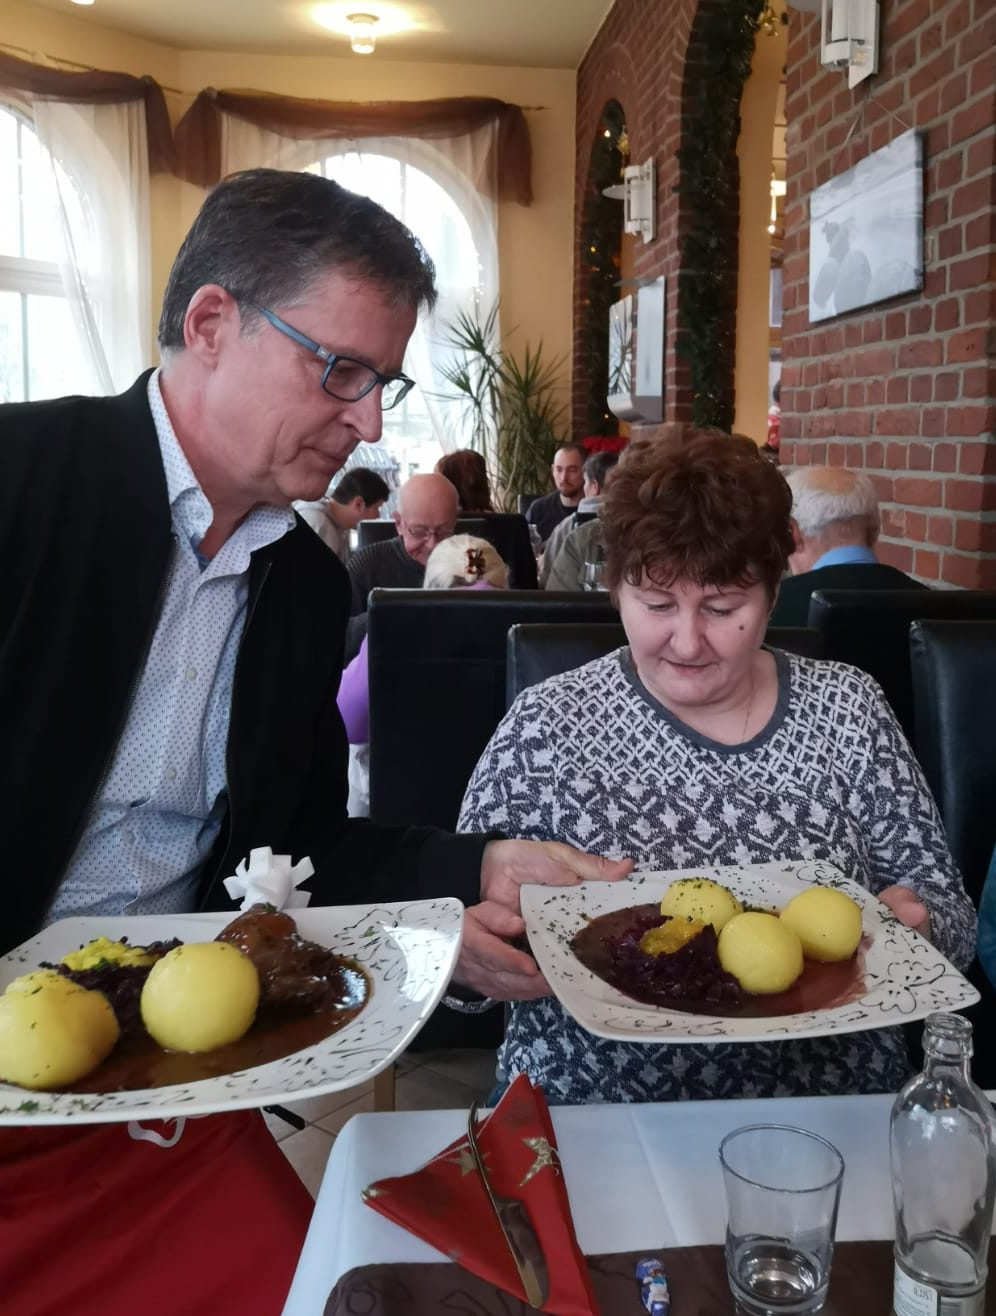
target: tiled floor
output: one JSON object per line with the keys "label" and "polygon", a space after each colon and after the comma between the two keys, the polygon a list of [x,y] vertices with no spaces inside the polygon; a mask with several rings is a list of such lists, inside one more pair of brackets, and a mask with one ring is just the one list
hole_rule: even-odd
{"label": "tiled floor", "polygon": [[[494,1085],[495,1053],[490,1050],[441,1050],[412,1053],[402,1056],[396,1067],[395,1108],[401,1110],[468,1108],[475,1098],[482,1103]],[[317,1193],[335,1136],[353,1114],[374,1110],[373,1086],[371,1082],[349,1091],[291,1104],[287,1107],[307,1121],[306,1128],[298,1131],[278,1117],[266,1114],[266,1121],[283,1151],[305,1185],[313,1195]]]}

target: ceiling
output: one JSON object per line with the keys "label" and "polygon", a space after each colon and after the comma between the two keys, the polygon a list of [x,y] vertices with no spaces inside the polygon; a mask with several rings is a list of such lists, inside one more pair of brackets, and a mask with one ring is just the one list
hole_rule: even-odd
{"label": "ceiling", "polygon": [[346,16],[357,11],[377,15],[378,48],[373,56],[360,58],[576,69],[613,0],[433,0],[429,3],[394,0],[222,0],[98,0],[86,7],[67,0],[34,0],[43,7],[179,49],[240,51],[278,54],[349,55]]}

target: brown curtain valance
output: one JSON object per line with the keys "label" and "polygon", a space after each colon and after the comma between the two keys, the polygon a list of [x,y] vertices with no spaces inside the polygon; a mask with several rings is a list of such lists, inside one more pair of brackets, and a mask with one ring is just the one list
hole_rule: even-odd
{"label": "brown curtain valance", "polygon": [[173,138],[162,87],[150,77],[140,77],[97,70],[74,72],[34,64],[0,52],[0,88],[25,92],[37,97],[81,104],[111,104],[142,100],[145,106],[150,171],[154,173],[174,171]]}
{"label": "brown curtain valance", "polygon": [[448,137],[473,130],[494,119],[498,121],[497,170],[499,198],[529,205],[532,199],[531,178],[531,145],[528,127],[522,108],[491,98],[454,98],[424,101],[358,103],[309,100],[259,93],[208,89],[201,92],[180,121],[175,132],[176,170],[179,176],[204,188],[219,181],[221,170],[221,112],[240,118],[261,128],[294,139],[325,137],[341,139],[392,136],[423,138]]}

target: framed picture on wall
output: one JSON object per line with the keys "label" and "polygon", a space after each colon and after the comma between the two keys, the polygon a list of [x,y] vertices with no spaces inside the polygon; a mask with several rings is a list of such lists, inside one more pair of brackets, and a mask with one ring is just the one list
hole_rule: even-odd
{"label": "framed picture on wall", "polygon": [[912,129],[817,189],[810,195],[809,322],[816,322],[923,287],[923,136]]}

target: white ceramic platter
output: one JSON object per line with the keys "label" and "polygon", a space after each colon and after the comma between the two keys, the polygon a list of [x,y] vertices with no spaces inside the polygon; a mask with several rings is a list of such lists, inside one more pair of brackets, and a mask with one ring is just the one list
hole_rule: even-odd
{"label": "white ceramic platter", "polygon": [[[281,1103],[350,1088],[368,1080],[392,1063],[419,1031],[442,996],[455,966],[462,937],[463,907],[456,899],[444,898],[416,902],[301,909],[292,912],[300,934],[360,963],[374,986],[368,1004],[353,1020],[328,1038],[284,1058],[235,1073],[172,1086],[104,1094],[42,1093],[0,1083],[0,1126],[111,1122],[201,1115]],[[77,917],[59,921],[0,959],[0,991],[14,978],[38,967],[41,961],[54,962],[98,936],[126,937],[133,945],[178,938],[185,942],[212,940],[236,915],[230,912],[130,917]]]}
{"label": "white ceramic platter", "polygon": [[[829,862],[791,861],[740,867],[696,868],[678,871],[641,873],[616,883],[591,882],[561,889],[532,885],[522,888],[522,907],[532,952],[557,997],[576,1021],[593,1034],[615,1040],[678,1043],[708,1041],[744,1042],[840,1034],[908,1023],[934,1012],[962,1009],[979,999],[979,994],[958,970],[926,940],[904,926],[868,891],[847,879]],[[864,935],[871,940],[865,952],[863,996],[847,1004],[795,1014],[763,1017],[720,1017],[643,1004],[615,989],[584,966],[572,952],[570,942],[587,920],[618,909],[659,901],[672,882],[689,877],[707,877],[725,885],[748,906],[780,909],[795,895],[813,884],[837,887],[861,904]]]}

